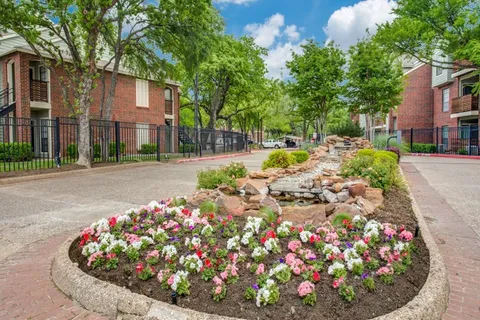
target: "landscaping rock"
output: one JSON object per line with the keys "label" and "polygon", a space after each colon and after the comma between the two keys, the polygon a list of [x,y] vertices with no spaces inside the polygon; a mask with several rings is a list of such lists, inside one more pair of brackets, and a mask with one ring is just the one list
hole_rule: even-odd
{"label": "landscaping rock", "polygon": [[253,172],[249,172],[248,177],[251,179],[268,179],[270,175],[268,172],[262,171],[251,171]]}
{"label": "landscaping rock", "polygon": [[245,211],[243,215],[243,216],[248,217],[250,216],[255,217],[259,217],[260,215],[260,214],[259,210],[255,210],[252,209]]}
{"label": "landscaping rock", "polygon": [[343,190],[344,184],[345,183],[335,183],[334,188],[336,193],[337,193],[341,192],[342,188]]}
{"label": "landscaping rock", "polygon": [[260,194],[252,196],[249,199],[249,203],[260,203],[263,199],[267,197],[265,194]]}
{"label": "landscaping rock", "polygon": [[251,210],[259,210],[260,208],[260,203],[248,203],[245,205],[245,209],[246,211]]}
{"label": "landscaping rock", "polygon": [[294,223],[300,224],[307,223],[317,225],[325,221],[326,221],[325,205],[312,205],[310,206],[294,206],[282,207],[282,219],[286,221],[290,221]]}
{"label": "landscaping rock", "polygon": [[356,203],[364,209],[366,215],[370,215],[373,214],[376,208],[376,207],[373,203],[368,200],[363,198],[364,197],[359,197]]}
{"label": "landscaping rock", "polygon": [[276,197],[281,196],[282,192],[280,191],[270,191],[270,195],[274,197]]}
{"label": "landscaping rock", "polygon": [[350,195],[348,191],[346,190],[347,191],[342,191],[338,193],[337,193],[336,197],[337,196],[339,202],[344,202],[348,200],[349,198],[350,200]]}
{"label": "landscaping rock", "polygon": [[224,214],[236,216],[242,216],[245,210],[244,204],[242,202],[238,197],[223,195],[225,196],[221,196],[217,199],[216,203],[219,209],[219,213]]}
{"label": "landscaping rock", "polygon": [[326,199],[329,203],[334,203],[338,202],[338,199],[336,194],[326,189],[324,191],[323,189],[323,194]]}
{"label": "landscaping rock", "polygon": [[301,188],[310,189],[314,187],[314,180],[310,178],[308,179],[307,179],[299,184],[299,188]]}
{"label": "landscaping rock", "polygon": [[378,188],[372,188],[368,187],[370,188],[366,188],[365,199],[369,200],[369,201],[377,207],[381,206],[383,204],[384,200],[383,194],[383,190]]}
{"label": "landscaping rock", "polygon": [[353,204],[357,202],[358,198],[359,197],[352,198],[352,197],[350,198],[343,203],[348,204]]}
{"label": "landscaping rock", "polygon": [[336,207],[334,203],[330,203],[325,206],[326,217],[327,216],[328,216],[334,213]]}
{"label": "landscaping rock", "polygon": [[245,187],[245,191],[247,195],[249,195],[268,194],[268,188],[266,182],[266,180],[262,179],[258,179],[254,180],[250,179],[246,182]]}
{"label": "landscaping rock", "polygon": [[355,204],[351,205],[346,204],[342,203],[337,205],[334,212],[330,217],[329,215],[329,219],[333,219],[334,217],[340,213],[345,213],[349,214],[352,218],[356,215],[361,215],[361,213],[357,206]]}
{"label": "landscaping rock", "polygon": [[236,194],[236,190],[230,185],[226,184],[220,184],[222,185],[218,185],[217,190],[218,190],[228,195],[232,195]]}
{"label": "landscaping rock", "polygon": [[272,209],[273,211],[274,212],[280,215],[282,215],[282,209],[275,199],[267,196],[261,200],[259,204],[261,209],[263,207],[268,207]]}
{"label": "landscaping rock", "polygon": [[349,192],[352,197],[363,196],[361,197],[365,196],[366,191],[366,187],[365,184],[361,183],[354,183],[349,186],[348,189]]}
{"label": "landscaping rock", "polygon": [[239,178],[237,179],[236,180],[236,184],[237,190],[243,190],[245,187],[245,185],[248,180],[248,178]]}

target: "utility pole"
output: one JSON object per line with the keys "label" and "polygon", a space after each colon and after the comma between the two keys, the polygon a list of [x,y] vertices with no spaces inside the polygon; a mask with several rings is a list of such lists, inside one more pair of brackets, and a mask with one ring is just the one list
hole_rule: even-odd
{"label": "utility pole", "polygon": [[194,133],[195,143],[195,155],[198,155],[198,119],[199,115],[198,102],[198,73],[197,71],[195,75],[194,92],[194,127],[195,135]]}

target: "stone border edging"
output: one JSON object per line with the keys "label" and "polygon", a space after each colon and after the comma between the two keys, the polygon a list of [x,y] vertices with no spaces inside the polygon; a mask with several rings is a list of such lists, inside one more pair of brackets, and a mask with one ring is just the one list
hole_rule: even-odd
{"label": "stone border edging", "polygon": [[[52,277],[54,282],[61,291],[87,309],[96,312],[101,313],[113,318],[130,319],[167,320],[173,319],[182,320],[235,320],[233,318],[203,313],[169,304],[132,292],[125,288],[117,286],[90,276],[79,269],[77,265],[70,260],[69,250],[75,238],[71,237],[62,244],[54,258],[52,269]],[[447,307],[449,290],[448,274],[442,257],[417,204],[410,190],[407,185],[409,195],[412,200],[412,208],[417,218],[421,233],[430,255],[430,268],[427,280],[417,296],[412,300],[402,307],[390,313],[374,318],[375,320],[440,319]]]}

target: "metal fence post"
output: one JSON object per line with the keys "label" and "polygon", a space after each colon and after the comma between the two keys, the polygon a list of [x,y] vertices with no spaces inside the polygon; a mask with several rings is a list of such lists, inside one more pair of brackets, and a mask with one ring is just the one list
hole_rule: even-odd
{"label": "metal fence post", "polygon": [[199,156],[202,157],[202,152],[203,144],[202,140],[203,134],[202,130],[204,129],[200,128],[199,131],[199,140],[200,138],[199,143],[200,141],[199,146],[200,144],[199,152]]}
{"label": "metal fence post", "polygon": [[161,128],[158,124],[157,127],[157,144],[156,148],[157,154],[157,161],[160,162],[161,160],[160,146],[161,142],[160,136],[161,134]]}
{"label": "metal fence post", "polygon": [[469,126],[469,142],[468,151],[468,155],[472,155],[472,126]]}
{"label": "metal fence post", "polygon": [[248,142],[248,135],[249,134],[245,133],[244,142],[245,144],[245,148],[246,152],[249,152],[248,147],[249,147]]}
{"label": "metal fence post", "polygon": [[[182,143],[183,149],[183,156],[185,159],[185,152],[186,154],[185,147],[186,149],[185,141],[186,133],[185,126],[182,126],[182,136],[184,137],[183,141],[184,140]],[[188,147],[189,149],[189,146]]]}
{"label": "metal fence post", "polygon": [[120,162],[121,158],[121,150],[120,127],[120,123],[119,121],[115,121],[115,148],[116,162]]}
{"label": "metal fence post", "polygon": [[410,133],[410,152],[413,152],[413,136],[414,130],[415,129],[411,128]]}
{"label": "metal fence post", "polygon": [[226,138],[225,131],[222,131],[223,148],[223,153],[226,153]]}
{"label": "metal fence post", "polygon": [[54,136],[55,136],[54,152],[54,156],[57,167],[60,167],[61,165],[60,145],[60,118],[58,117],[56,117],[55,122]]}
{"label": "metal fence post", "polygon": [[436,130],[436,153],[439,153],[439,146],[438,133],[439,129],[437,125]]}

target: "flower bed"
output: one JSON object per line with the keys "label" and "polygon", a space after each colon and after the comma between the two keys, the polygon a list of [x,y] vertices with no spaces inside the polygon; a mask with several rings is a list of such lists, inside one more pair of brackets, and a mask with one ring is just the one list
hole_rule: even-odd
{"label": "flower bed", "polygon": [[[287,221],[275,220],[270,214],[268,222],[260,218],[241,218],[221,217],[212,212],[201,212],[197,209],[190,210],[182,207],[182,198],[129,210],[124,214],[100,220],[84,230],[70,252],[72,260],[79,263],[81,269],[94,276],[162,301],[171,302],[173,290],[178,295],[177,300],[180,306],[204,312],[248,319],[255,318],[299,319],[344,318],[366,319],[387,313],[404,305],[421,289],[428,273],[428,252],[420,238],[414,238],[412,234],[415,223],[405,195],[398,193],[398,197],[394,195],[386,196],[399,208],[398,212],[393,212],[386,202],[386,209],[380,212],[378,221],[355,217],[351,222],[347,219],[332,225],[294,227]],[[381,223],[387,217],[394,224]],[[214,207],[206,205],[202,207],[213,211]]]}

